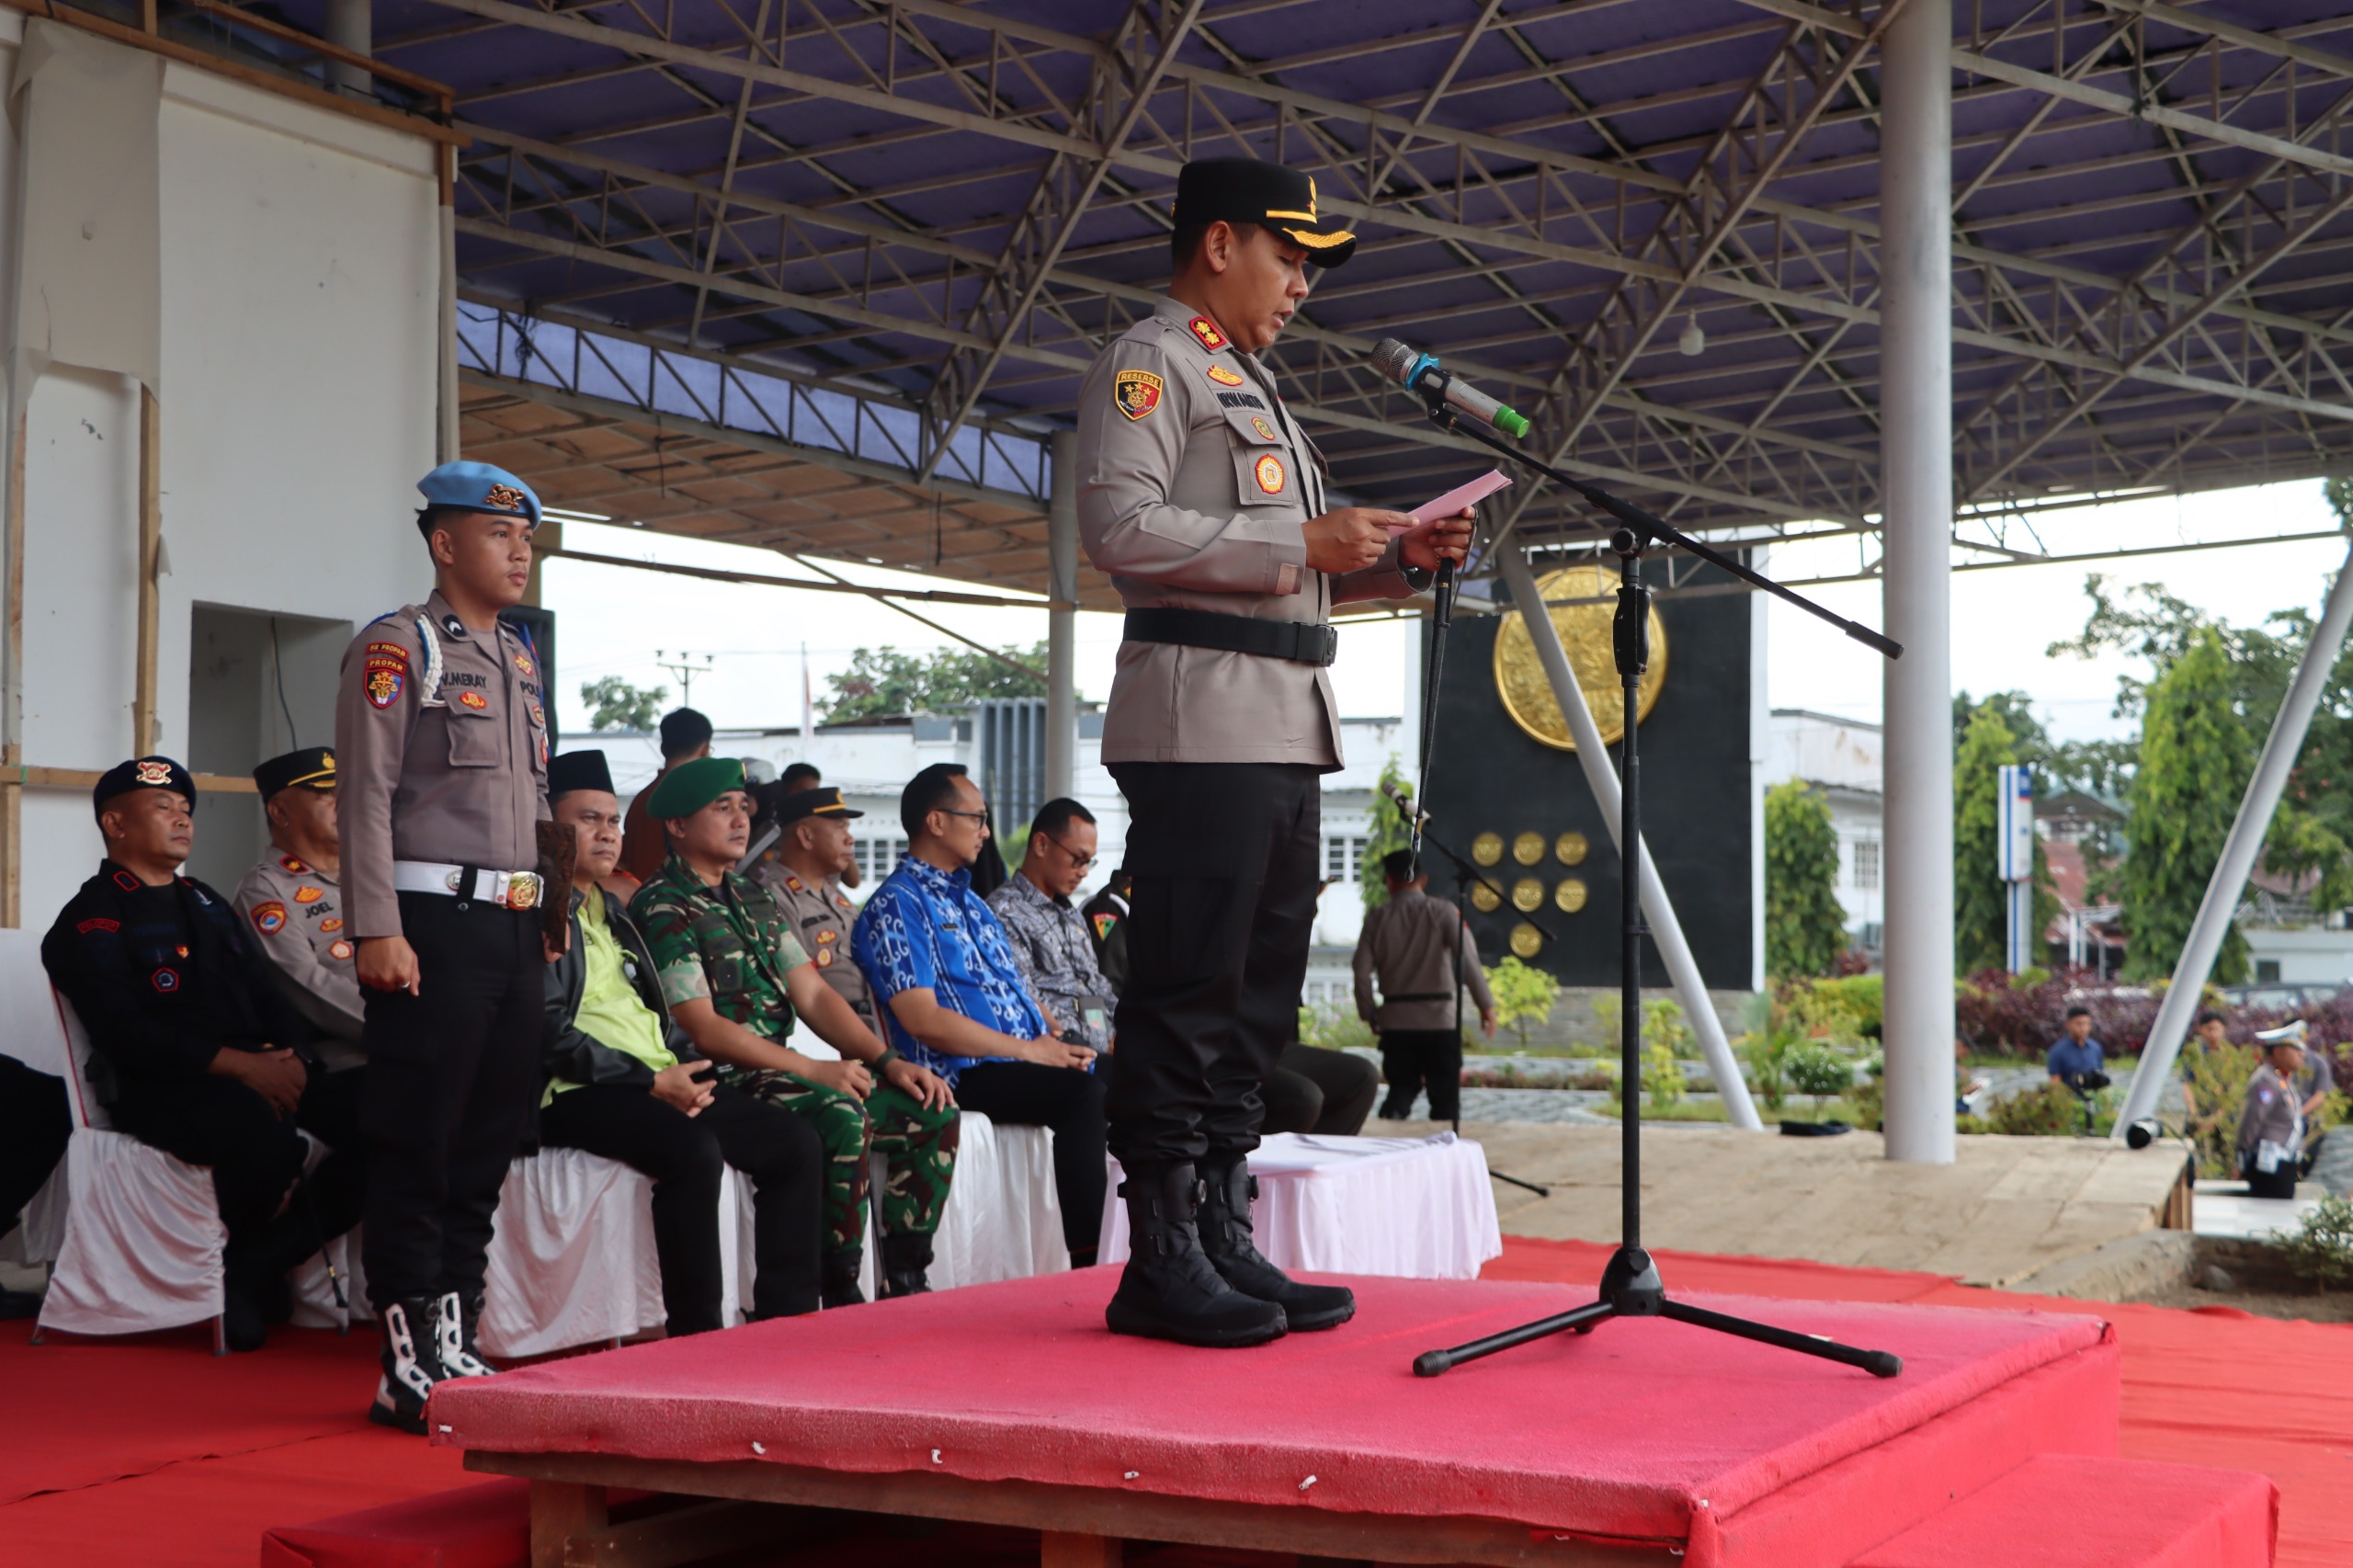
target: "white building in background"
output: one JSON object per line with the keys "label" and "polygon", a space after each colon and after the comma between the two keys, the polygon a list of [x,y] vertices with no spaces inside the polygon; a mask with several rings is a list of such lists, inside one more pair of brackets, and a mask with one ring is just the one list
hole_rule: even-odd
{"label": "white building in background", "polygon": [[[764,765],[770,779],[793,762],[811,762],[865,816],[853,825],[859,864],[867,888],[894,867],[907,845],[897,816],[904,784],[925,766],[942,761],[961,762],[988,786],[978,727],[972,717],[921,715],[816,727],[814,737],[804,742],[798,726],[718,731],[713,752]],[[1322,897],[1313,942],[1319,948],[1353,949],[1364,913],[1356,881],[1371,832],[1377,781],[1384,764],[1405,750],[1403,722],[1389,717],[1341,720],[1346,767],[1323,778],[1323,874],[1330,883]],[[1128,823],[1123,799],[1100,760],[1101,712],[1081,712],[1074,796],[1098,817],[1099,857],[1079,896],[1090,896],[1120,864]],[[624,801],[646,786],[661,766],[656,737],[641,731],[564,735],[562,749],[603,748]],[[1333,982],[1320,968],[1309,984],[1311,1001],[1327,1001]],[[1027,823],[1011,819],[999,803],[997,827],[1008,834]]]}
{"label": "white building in background", "polygon": [[1880,724],[1796,709],[1771,710],[1763,778],[1768,788],[1794,778],[1804,780],[1823,796],[1829,808],[1838,841],[1837,892],[1855,946],[1871,953],[1879,950],[1884,921],[1883,861],[1882,729]]}

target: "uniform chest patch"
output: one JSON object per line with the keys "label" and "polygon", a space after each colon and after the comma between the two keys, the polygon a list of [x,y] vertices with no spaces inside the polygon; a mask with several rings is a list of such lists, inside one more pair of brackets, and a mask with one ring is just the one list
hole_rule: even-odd
{"label": "uniform chest patch", "polygon": [[1268,421],[1262,416],[1253,415],[1250,422],[1255,432],[1263,439],[1273,441],[1278,439],[1278,433]]}
{"label": "uniform chest patch", "polygon": [[1205,348],[1212,352],[1221,350],[1228,347],[1228,340],[1216,324],[1204,316],[1196,315],[1188,322],[1188,328]]}
{"label": "uniform chest patch", "polygon": [[523,653],[516,653],[513,661],[517,669],[523,675],[528,676],[535,674],[535,667],[531,659]]}
{"label": "uniform chest patch", "polygon": [[488,705],[488,699],[480,692],[470,690],[461,692],[459,696],[460,702],[468,709],[478,711],[485,710]]}
{"label": "uniform chest patch", "polygon": [[1264,494],[1271,495],[1281,494],[1285,487],[1287,475],[1282,463],[1273,453],[1267,453],[1258,458],[1253,471],[1256,483]]}
{"label": "uniform chest patch", "polygon": [[1142,420],[1158,406],[1165,384],[1159,376],[1141,369],[1124,369],[1115,375],[1113,396],[1116,406],[1131,421]]}
{"label": "uniform chest patch", "polygon": [[314,887],[304,887],[297,891],[294,895],[294,903],[306,905],[317,903],[324,897],[324,890]]}
{"label": "uniform chest patch", "polygon": [[329,918],[321,922],[320,928],[321,933],[330,934],[339,931],[344,927],[344,921],[340,918]]}
{"label": "uniform chest patch", "polygon": [[1211,364],[1205,372],[1210,381],[1222,386],[1238,387],[1244,384],[1245,377],[1222,366]]}
{"label": "uniform chest patch", "polygon": [[829,944],[837,940],[838,933],[832,929],[822,929],[816,933],[816,941],[821,944]]}
{"label": "uniform chest patch", "polygon": [[535,727],[545,728],[544,711],[540,704],[535,700],[529,703],[529,710],[531,722]]}
{"label": "uniform chest patch", "polygon": [[817,967],[822,968],[830,967],[835,960],[835,949],[831,948],[821,948],[815,956],[813,960]]}
{"label": "uniform chest patch", "polygon": [[349,960],[353,957],[354,949],[350,942],[339,939],[331,944],[329,950],[330,957],[338,961]]}
{"label": "uniform chest patch", "polygon": [[120,922],[104,916],[94,916],[79,923],[75,928],[78,934],[87,935],[99,931],[113,933],[120,931]]}
{"label": "uniform chest patch", "polygon": [[254,926],[264,936],[273,936],[282,930],[286,923],[286,911],[282,903],[272,901],[256,906],[251,916]]}
{"label": "uniform chest patch", "polygon": [[151,977],[151,983],[154,990],[161,994],[173,994],[180,987],[181,978],[176,971],[167,968],[159,968],[153,971]]}
{"label": "uniform chest patch", "polygon": [[1263,409],[1267,406],[1256,395],[1245,392],[1228,392],[1216,394],[1221,405],[1229,408],[1245,408]]}

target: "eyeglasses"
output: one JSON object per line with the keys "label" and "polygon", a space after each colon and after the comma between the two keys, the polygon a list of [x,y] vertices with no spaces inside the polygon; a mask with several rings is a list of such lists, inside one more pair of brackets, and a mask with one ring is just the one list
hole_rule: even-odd
{"label": "eyeglasses", "polygon": [[1097,857],[1094,855],[1081,855],[1057,838],[1048,834],[1040,834],[1048,842],[1051,843],[1071,860],[1074,869],[1084,872],[1095,864]]}
{"label": "eyeglasses", "polygon": [[952,816],[968,818],[985,824],[987,821],[987,814],[985,811],[972,812],[956,810],[949,808],[937,808],[941,813]]}

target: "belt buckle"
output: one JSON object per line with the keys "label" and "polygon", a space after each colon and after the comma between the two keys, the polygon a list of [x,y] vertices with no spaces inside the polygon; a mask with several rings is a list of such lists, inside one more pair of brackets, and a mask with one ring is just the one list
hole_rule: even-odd
{"label": "belt buckle", "polygon": [[1322,666],[1328,667],[1336,663],[1337,647],[1336,628],[1328,623],[1316,623],[1313,629],[1317,634],[1314,640],[1316,656],[1314,661]]}
{"label": "belt buckle", "polygon": [[508,875],[506,906],[511,910],[521,911],[531,909],[540,902],[541,891],[541,879],[536,872],[517,872]]}

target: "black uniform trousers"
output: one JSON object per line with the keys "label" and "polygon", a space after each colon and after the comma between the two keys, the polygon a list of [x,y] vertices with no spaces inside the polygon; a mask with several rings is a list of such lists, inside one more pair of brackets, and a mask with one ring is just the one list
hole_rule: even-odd
{"label": "black uniform trousers", "polygon": [[1020,1061],[985,1061],[962,1069],[954,1086],[960,1107],[987,1116],[995,1124],[1044,1126],[1052,1131],[1057,1200],[1062,1208],[1066,1249],[1090,1258],[1099,1243],[1106,1183],[1106,1082],[1102,1071],[1111,1059],[1100,1058],[1095,1073]]}
{"label": "black uniform trousers", "polygon": [[1336,1136],[1357,1136],[1371,1111],[1380,1088],[1380,1075],[1369,1062],[1346,1052],[1293,1042],[1286,1046],[1260,1092],[1266,1107],[1263,1131]]}
{"label": "black uniform trousers", "polygon": [[1454,1120],[1459,1113],[1462,1047],[1460,1031],[1451,1028],[1433,1030],[1384,1030],[1378,1038],[1390,1092],[1380,1111],[1383,1119],[1408,1119],[1417,1096],[1427,1085],[1431,1120]]}
{"label": "black uniform trousers", "polygon": [[[366,1151],[361,1127],[362,1074],[358,1069],[330,1074],[312,1067],[295,1117],[286,1119],[257,1093],[231,1078],[210,1074],[190,1080],[135,1081],[125,1086],[108,1108],[115,1128],[189,1164],[210,1168],[227,1238],[226,1265],[239,1267],[262,1247],[270,1269],[290,1267],[357,1221]],[[304,1207],[288,1210],[285,1226],[271,1225],[305,1163],[306,1147],[297,1130],[313,1132],[330,1151],[313,1174]]]}
{"label": "black uniform trousers", "polygon": [[64,1153],[73,1129],[63,1079],[36,1071],[10,1056],[0,1055],[0,1234],[13,1226],[24,1207],[43,1186]]}
{"label": "black uniform trousers", "polygon": [[363,1044],[368,1053],[365,1119],[371,1161],[364,1211],[363,1258],[370,1300],[380,1310],[394,1301],[481,1290],[500,1187],[521,1141],[540,1086],[539,1055],[544,1019],[543,958],[537,912],[510,911],[483,901],[404,892],[398,895],[404,934],[418,958],[419,993],[368,991]]}
{"label": "black uniform trousers", "polygon": [[1127,762],[1108,767],[1131,807],[1125,862],[1134,880],[1127,937],[1130,972],[1115,1017],[1120,1064],[1108,1098],[1110,1150],[1131,1172],[1175,1163],[1237,1159],[1256,1146],[1264,1113],[1260,1087],[1294,1036],[1320,885],[1320,768],[1305,764]]}
{"label": "black uniform trousers", "polygon": [[742,1171],[755,1181],[755,1284],[749,1315],[755,1320],[809,1312],[818,1309],[826,1154],[813,1125],[788,1109],[719,1085],[710,1103],[691,1117],[639,1085],[595,1083],[556,1094],[539,1115],[542,1144],[581,1149],[631,1165],[654,1180],[652,1211],[668,1333],[673,1337],[722,1328],[722,1224],[734,1221],[719,1211],[722,1164]]}

